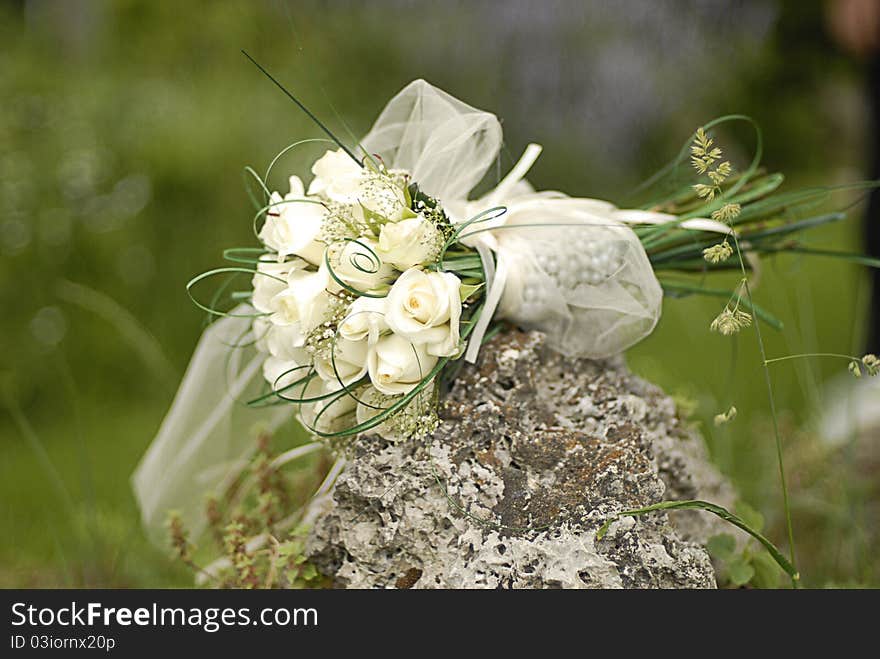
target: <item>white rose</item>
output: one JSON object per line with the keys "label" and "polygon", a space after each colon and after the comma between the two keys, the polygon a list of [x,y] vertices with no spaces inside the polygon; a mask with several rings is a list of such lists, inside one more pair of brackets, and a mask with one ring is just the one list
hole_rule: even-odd
{"label": "white rose", "polygon": [[404,189],[395,179],[368,166],[363,167],[353,160],[350,156],[341,150],[328,151],[313,164],[312,171],[315,177],[309,187],[308,195],[320,195],[336,202],[353,205],[357,213],[361,206],[391,221],[396,221],[413,214],[406,204],[406,197]]}
{"label": "white rose", "polygon": [[301,331],[299,324],[283,325],[274,325],[267,315],[253,318],[252,329],[254,344],[258,352],[267,353],[279,361],[294,361],[299,364],[304,364],[309,362],[308,354],[304,348],[305,338]]}
{"label": "white rose", "polygon": [[264,377],[274,391],[279,392],[286,387],[291,387],[282,393],[288,398],[295,398],[299,396],[303,385],[290,386],[307,376],[308,368],[295,361],[285,360],[270,356],[264,361],[262,368]]}
{"label": "white rose", "polygon": [[371,292],[392,281],[394,273],[391,265],[382,262],[378,255],[376,242],[366,238],[361,238],[356,241],[347,241],[338,243],[331,246],[329,259],[333,274],[340,280],[359,292]]}
{"label": "white rose", "polygon": [[[308,400],[313,402],[298,402],[299,419],[309,428],[315,428],[323,433],[344,429],[355,424],[355,410],[357,403],[351,396],[344,394],[337,383],[324,381],[318,377],[313,377],[302,382],[298,381],[308,377],[309,367],[298,368],[296,363],[268,358],[263,366],[264,375],[280,396],[293,402]],[[323,396],[337,392],[337,395]],[[284,386],[290,387],[281,392]]]}
{"label": "white rose", "polygon": [[350,341],[359,341],[367,338],[371,345],[377,341],[381,333],[389,329],[384,319],[385,309],[385,298],[358,297],[350,306],[346,316],[339,325],[338,330],[339,336]]}
{"label": "white rose", "polygon": [[[341,393],[312,403],[302,404],[300,408],[300,420],[307,429],[312,429],[327,433],[345,430],[356,424],[355,412],[358,401],[352,396],[341,392],[337,383],[324,382],[315,377],[309,385],[307,395],[301,397],[313,397],[323,394],[331,394],[337,390]],[[298,393],[299,387],[295,388]]]}
{"label": "white rose", "polygon": [[401,271],[423,264],[436,257],[439,245],[439,233],[434,225],[423,217],[423,215],[395,222],[390,222],[383,225],[380,231],[378,242],[378,254],[383,261],[391,264]]}
{"label": "white rose", "polygon": [[319,241],[320,232],[328,210],[316,199],[309,199],[305,196],[301,180],[296,176],[290,176],[290,192],[283,198],[276,192],[272,193],[264,224],[259,234],[260,240],[267,246],[277,252],[279,261],[290,255],[296,255],[316,265],[323,259],[324,244]]}
{"label": "white rose", "polygon": [[360,189],[363,176],[363,168],[341,149],[334,151],[328,151],[313,164],[312,172],[315,176],[309,187],[308,195],[322,195],[334,201],[351,204],[356,203],[360,194]]}
{"label": "white rose", "polygon": [[430,372],[437,362],[437,357],[426,353],[424,345],[415,345],[395,333],[381,338],[370,350],[368,357],[368,372],[373,386],[382,393],[390,395],[398,395],[408,393]]}
{"label": "white rose", "polygon": [[271,323],[265,335],[264,343],[269,354],[276,358],[288,361],[295,361],[301,365],[309,362],[308,354],[305,349],[305,336],[301,330],[301,325],[297,323],[289,325],[276,325]]}
{"label": "white rose", "polygon": [[315,370],[322,380],[347,386],[362,378],[367,372],[367,366],[368,344],[367,340],[351,341],[338,337],[332,345],[332,357],[321,358],[315,359],[314,364]]}
{"label": "white rose", "polygon": [[299,258],[290,261],[279,263],[275,261],[260,261],[257,265],[257,270],[252,279],[253,292],[252,297],[252,305],[258,311],[264,313],[271,313],[270,303],[272,298],[287,287],[287,277],[291,271],[304,268],[307,263]]}
{"label": "white rose", "polygon": [[410,269],[400,275],[392,287],[386,299],[385,321],[394,333],[415,344],[426,346],[427,353],[434,356],[452,356],[459,351],[461,306],[460,293],[460,281],[454,274],[445,272],[426,272],[416,269]]}
{"label": "white rose", "polygon": [[273,324],[283,326],[298,325],[303,334],[307,334],[322,322],[329,305],[329,297],[327,290],[331,280],[326,268],[322,266],[315,272],[296,270],[288,274],[287,287],[272,298],[270,304],[271,314],[270,319]]}

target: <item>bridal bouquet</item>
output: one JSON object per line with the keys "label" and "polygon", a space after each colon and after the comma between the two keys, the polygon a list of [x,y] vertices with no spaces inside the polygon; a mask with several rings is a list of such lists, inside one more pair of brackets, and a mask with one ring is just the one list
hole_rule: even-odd
{"label": "bridal bouquet", "polygon": [[[463,358],[472,362],[491,321],[501,318],[547,330],[558,349],[579,355],[608,357],[648,334],[658,318],[661,293],[645,254],[632,232],[614,220],[614,207],[583,203],[558,211],[569,221],[560,227],[556,203],[540,198],[518,201],[512,210],[497,206],[478,212],[464,222],[423,190],[407,169],[388,168],[378,155],[357,161],[340,150],[328,152],[313,165],[314,178],[306,191],[298,176],[290,176],[290,190],[284,197],[272,192],[259,235],[268,253],[256,262],[251,303],[256,312],[252,328],[258,349],[267,355],[262,369],[273,396],[300,405],[302,423],[318,436],[353,434],[371,429],[401,439],[430,432],[435,425],[436,378],[448,361]],[[503,227],[523,226],[545,223],[547,229],[482,241]],[[490,224],[493,232],[481,233],[480,224]]]}
{"label": "bridal bouquet", "polygon": [[[476,361],[483,343],[506,324],[544,332],[547,346],[571,357],[603,358],[619,354],[651,333],[660,318],[662,298],[701,294],[724,300],[719,313],[706,327],[728,336],[758,320],[777,328],[781,324],[753,302],[749,287],[758,279],[761,254],[791,251],[858,259],[855,255],[816,250],[796,240],[797,232],[844,218],[843,213],[806,214],[834,190],[830,188],[777,193],[784,177],[761,169],[761,133],[749,118],[733,114],[698,129],[676,158],[644,187],[644,200],[628,211],[601,200],[570,197],[557,191],[536,191],[524,178],[542,150],[531,143],[508,173],[486,195],[470,197],[496,160],[503,140],[500,123],[494,115],[474,108],[419,79],[390,100],[367,136],[347,147],[307,111],[330,138],[300,140],[280,152],[263,176],[246,169],[259,184],[253,229],[262,246],[228,249],[225,256],[236,264],[196,276],[187,287],[197,304],[219,320],[205,330],[173,406],[135,476],[135,487],[147,527],[158,529],[168,508],[179,508],[194,531],[204,527],[199,494],[230,485],[247,462],[255,423],[271,431],[296,411],[302,425],[319,438],[329,440],[373,432],[395,441],[423,437],[437,426],[439,400],[458,363]],[[314,141],[331,145],[313,164],[308,185],[297,175],[288,176],[288,190],[270,191],[268,177],[286,152]],[[735,121],[755,129],[755,157],[740,172],[725,158],[711,131]],[[199,300],[195,287],[214,277],[227,277],[208,303]],[[734,287],[707,287],[705,276],[725,270],[738,278]]]}
{"label": "bridal bouquet", "polygon": [[263,252],[252,259],[251,328],[254,344],[266,357],[261,369],[270,390],[254,402],[273,400],[297,404],[302,424],[319,437],[338,437],[372,430],[396,440],[421,436],[435,428],[439,379],[446,366],[458,359],[473,362],[488,332],[501,320],[544,331],[552,347],[572,356],[605,357],[619,353],[651,332],[659,317],[662,291],[638,237],[626,224],[627,214],[608,203],[533,190],[522,178],[541,150],[532,144],[510,174],[485,197],[468,202],[467,195],[495,159],[502,140],[495,116],[475,110],[423,81],[415,81],[391,101],[362,145],[360,158],[346,148],[331,149],[314,162],[308,187],[294,174],[285,193],[269,192],[256,217]]}

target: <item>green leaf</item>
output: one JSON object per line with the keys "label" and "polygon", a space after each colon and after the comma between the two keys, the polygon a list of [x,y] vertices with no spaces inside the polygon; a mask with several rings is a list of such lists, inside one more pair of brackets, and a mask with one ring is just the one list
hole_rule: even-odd
{"label": "green leaf", "polygon": [[781,186],[785,179],[783,173],[771,173],[759,179],[753,179],[743,192],[731,198],[729,201],[740,204],[744,206],[751,201],[765,197]]}
{"label": "green leaf", "polygon": [[736,549],[736,544],[733,536],[725,533],[716,535],[710,538],[706,544],[706,548],[710,555],[720,560],[727,561],[733,556]]}
{"label": "green leaf", "polygon": [[728,573],[731,583],[737,586],[742,586],[748,583],[755,574],[755,570],[749,562],[744,559],[740,558],[728,564]]}
{"label": "green leaf", "polygon": [[460,270],[464,269],[471,270],[481,270],[482,266],[481,260],[479,256],[475,254],[472,255],[458,256],[451,258],[444,258],[441,264],[443,270]]}
{"label": "green leaf", "polygon": [[411,186],[404,186],[404,192],[405,204],[408,209],[413,209],[413,198],[411,190]]}
{"label": "green leaf", "polygon": [[372,232],[377,236],[378,236],[381,230],[381,227],[389,221],[386,217],[366,207],[363,203],[359,202],[362,210],[365,221]]}
{"label": "green leaf", "polygon": [[461,303],[465,301],[472,296],[484,286],[484,283],[483,283],[469,285],[467,284],[461,284],[459,291]]}
{"label": "green leaf", "polygon": [[762,514],[743,501],[739,501],[736,505],[736,513],[748,526],[757,531],[763,531],[765,520]]}
{"label": "green leaf", "polygon": [[422,192],[419,188],[417,184],[414,182],[408,186],[407,191],[409,193],[411,200],[411,205],[413,205],[417,202],[421,202],[430,208],[436,208],[437,204],[436,200]]}
{"label": "green leaf", "polygon": [[781,572],[770,556],[765,553],[760,553],[752,557],[751,563],[756,575],[752,578],[751,582],[756,588],[773,589],[779,588],[780,584]]}

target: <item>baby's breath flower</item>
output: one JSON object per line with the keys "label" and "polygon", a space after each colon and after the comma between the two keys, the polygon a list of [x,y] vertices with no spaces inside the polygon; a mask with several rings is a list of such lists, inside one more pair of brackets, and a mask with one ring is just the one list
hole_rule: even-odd
{"label": "baby's breath flower", "polygon": [[880,358],[873,354],[866,354],[861,360],[867,371],[869,376],[876,376],[880,371]]}
{"label": "baby's breath flower", "polygon": [[736,417],[737,413],[737,409],[735,406],[731,406],[727,412],[715,415],[714,420],[714,424],[717,428],[732,421]]}
{"label": "baby's breath flower", "polygon": [[735,334],[744,328],[750,326],[752,319],[752,315],[738,308],[731,309],[727,307],[711,322],[710,329],[725,336],[729,336]]}
{"label": "baby's breath flower", "polygon": [[[409,439],[419,439],[433,432],[439,424],[436,384],[432,384],[425,388],[402,409],[384,421],[377,429],[382,436],[397,441]],[[382,394],[370,385],[358,390],[357,397],[361,403],[358,407],[358,422],[365,422],[375,415],[377,410],[387,409],[401,400],[402,396]]]}
{"label": "baby's breath flower", "polygon": [[352,211],[353,206],[334,202],[326,202],[328,212],[322,226],[320,240],[327,245],[359,238],[368,228],[364,222],[355,216]]}
{"label": "baby's breath flower", "polygon": [[725,260],[733,254],[733,249],[727,240],[725,239],[722,243],[714,245],[703,250],[703,258],[710,263],[716,264]]}
{"label": "baby's breath flower", "polygon": [[741,205],[737,203],[728,203],[720,208],[712,212],[711,217],[712,219],[720,222],[729,223],[739,215],[741,211]]}
{"label": "baby's breath flower", "polygon": [[341,292],[329,295],[323,321],[307,334],[305,347],[308,353],[315,359],[330,359],[337,332],[337,328],[347,315],[348,309],[356,297],[346,291]]}

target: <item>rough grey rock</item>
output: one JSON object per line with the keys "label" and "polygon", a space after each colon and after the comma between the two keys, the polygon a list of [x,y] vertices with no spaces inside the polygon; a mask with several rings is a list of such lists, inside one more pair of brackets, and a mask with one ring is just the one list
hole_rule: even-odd
{"label": "rough grey rock", "polygon": [[325,507],[316,518],[306,548],[313,561],[341,587],[358,588],[541,588],[715,588],[714,569],[701,543],[719,530],[712,516],[696,512],[658,513],[616,521],[602,540],[596,540],[596,530],[617,512],[672,498],[703,498],[728,506],[734,496],[728,484],[706,460],[701,438],[679,421],[673,401],[654,386],[632,375],[620,359],[600,362],[568,359],[544,348],[542,334],[513,332],[500,335],[482,349],[479,364],[462,368],[444,401],[439,428],[427,440],[392,443],[375,436],[360,437],[350,449],[349,461]]}

